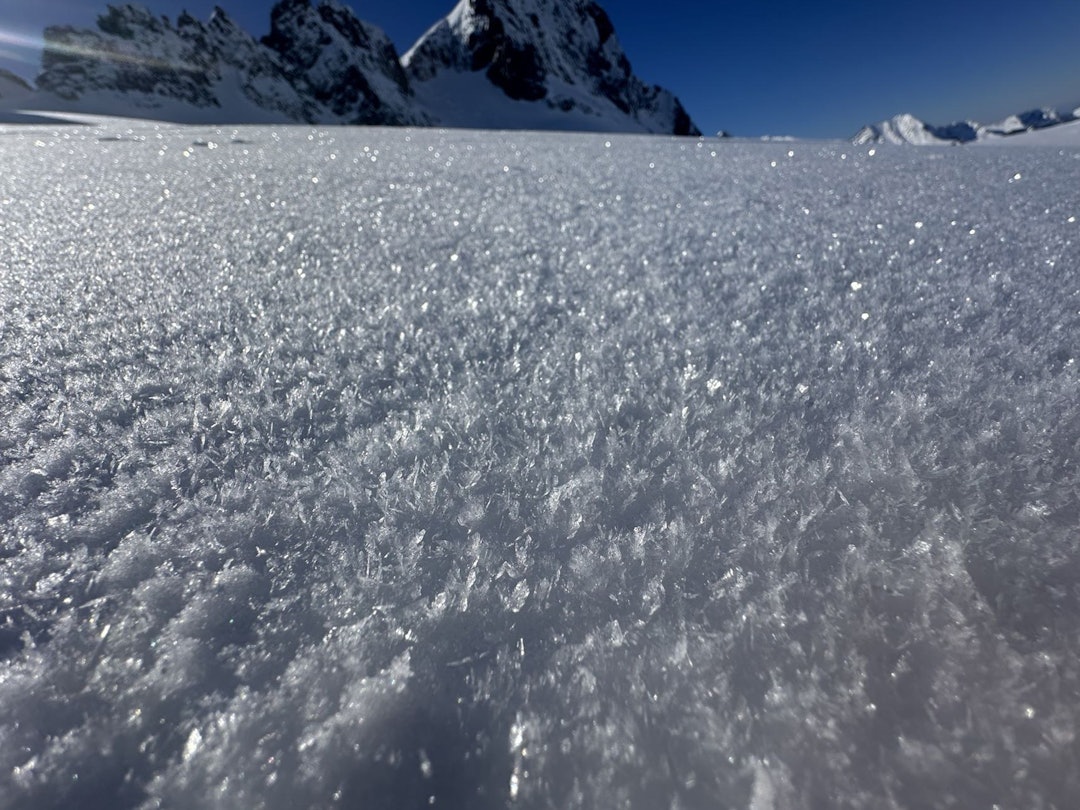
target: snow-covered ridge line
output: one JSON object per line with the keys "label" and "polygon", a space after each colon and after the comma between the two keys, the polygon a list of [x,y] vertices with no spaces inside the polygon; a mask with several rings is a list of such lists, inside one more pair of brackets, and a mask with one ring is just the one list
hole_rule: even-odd
{"label": "snow-covered ridge line", "polygon": [[962,121],[944,125],[935,125],[925,122],[911,114],[902,114],[881,122],[864,127],[850,139],[857,145],[874,143],[904,145],[955,145],[994,140],[1049,128],[1077,120],[1077,111],[1065,112],[1047,108],[1040,108],[1009,116],[1000,122],[985,125],[974,121]]}
{"label": "snow-covered ridge line", "polygon": [[[548,0],[465,0],[421,39],[403,61],[385,32],[363,21],[338,0],[279,0],[271,10],[271,33],[257,41],[217,7],[205,23],[184,12],[174,22],[139,5],[110,5],[98,19],[96,31],[57,25],[46,29],[42,71],[29,102],[42,109],[166,119],[189,123],[250,123],[295,122],[329,124],[423,125],[638,132],[689,135],[701,134],[673,94],[635,77],[605,12],[592,0],[573,0],[556,5]],[[0,99],[28,95],[10,91],[0,75]]]}

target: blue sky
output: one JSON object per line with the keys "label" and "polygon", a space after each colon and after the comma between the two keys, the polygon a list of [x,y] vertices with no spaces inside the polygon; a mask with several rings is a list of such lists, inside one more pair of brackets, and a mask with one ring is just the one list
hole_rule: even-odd
{"label": "blue sky", "polygon": [[[865,124],[908,111],[936,124],[964,118],[989,121],[1036,106],[1080,106],[1080,0],[910,0],[875,4],[864,0],[710,0],[607,0],[604,5],[639,76],[675,91],[705,133],[724,129],[738,135],[788,134],[809,137],[846,137]],[[39,57],[32,44],[48,23],[91,24],[105,3],[93,0],[0,0],[0,65],[29,77],[35,74]],[[384,28],[402,51],[454,5],[454,0],[359,0],[353,3],[360,17]],[[217,1],[253,35],[267,31],[272,0]],[[144,4],[173,18],[183,8],[205,19],[215,3],[208,0],[146,0]]]}

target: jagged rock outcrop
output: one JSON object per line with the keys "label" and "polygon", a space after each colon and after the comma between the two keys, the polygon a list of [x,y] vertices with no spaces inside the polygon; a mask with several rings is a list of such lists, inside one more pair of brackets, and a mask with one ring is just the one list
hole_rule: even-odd
{"label": "jagged rock outcrop", "polygon": [[545,111],[555,127],[577,124],[586,128],[691,135],[701,134],[679,101],[667,90],[644,83],[634,74],[607,14],[592,0],[461,0],[449,15],[427,32],[402,59],[418,96],[428,103],[437,119],[448,125],[498,125],[498,120],[539,119],[536,108]]}
{"label": "jagged rock outcrop", "polygon": [[428,124],[427,118],[415,105],[410,87],[396,50],[387,36],[381,30],[358,19],[350,9],[335,0],[322,0],[313,6],[306,0],[282,0],[271,11],[271,33],[262,39],[263,44],[275,52],[293,84],[306,90],[315,101],[342,123],[373,124]]}
{"label": "jagged rock outcrop", "polygon": [[42,70],[37,87],[74,107],[107,112],[130,107],[132,113],[165,114],[184,109],[211,111],[223,121],[259,119],[290,121],[314,120],[320,114],[317,106],[290,83],[274,54],[237,26],[219,7],[204,24],[184,12],[174,25],[165,17],[159,17],[139,5],[111,6],[98,19],[97,32],[64,26],[46,28]]}
{"label": "jagged rock outcrop", "polygon": [[57,25],[46,30],[42,72],[37,83],[44,105],[55,110],[155,117],[194,122],[234,123],[305,122],[309,123],[464,126],[700,134],[679,101],[667,91],[636,78],[605,11],[590,0],[464,0],[402,59],[384,32],[360,19],[340,0],[279,0],[272,9],[270,33],[257,42],[217,7],[205,23],[183,12],[174,23],[137,5],[108,6],[92,31]]}
{"label": "jagged rock outcrop", "polygon": [[392,44],[381,31],[363,22],[337,0],[283,0],[273,8],[271,34],[261,43],[237,26],[219,7],[205,23],[183,12],[174,24],[138,5],[112,6],[99,18],[97,32],[57,26],[47,29],[40,89],[74,106],[106,105],[108,113],[129,105],[133,112],[184,118],[186,110],[202,111],[201,117],[234,122],[275,120],[289,122],[364,124],[423,124],[427,118],[410,104],[407,80]]}

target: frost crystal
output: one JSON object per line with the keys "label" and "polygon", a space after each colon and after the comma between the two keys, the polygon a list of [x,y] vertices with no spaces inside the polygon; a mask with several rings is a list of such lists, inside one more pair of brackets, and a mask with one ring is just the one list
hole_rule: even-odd
{"label": "frost crystal", "polygon": [[720,807],[758,810],[1080,806],[1079,703],[1080,281],[1080,163],[1068,149],[862,150],[830,144],[697,144],[680,140],[366,129],[205,129],[112,121],[99,128],[6,129],[0,146],[0,806],[153,808],[520,807]]}

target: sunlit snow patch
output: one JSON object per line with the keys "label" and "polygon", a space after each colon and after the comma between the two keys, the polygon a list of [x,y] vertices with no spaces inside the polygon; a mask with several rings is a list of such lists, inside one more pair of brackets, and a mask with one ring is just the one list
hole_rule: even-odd
{"label": "sunlit snow patch", "polygon": [[1079,798],[1080,550],[1077,546],[1080,163],[1068,149],[929,150],[407,130],[181,127],[115,122],[99,128],[5,128],[0,158],[0,807],[571,808],[1073,807]]}

